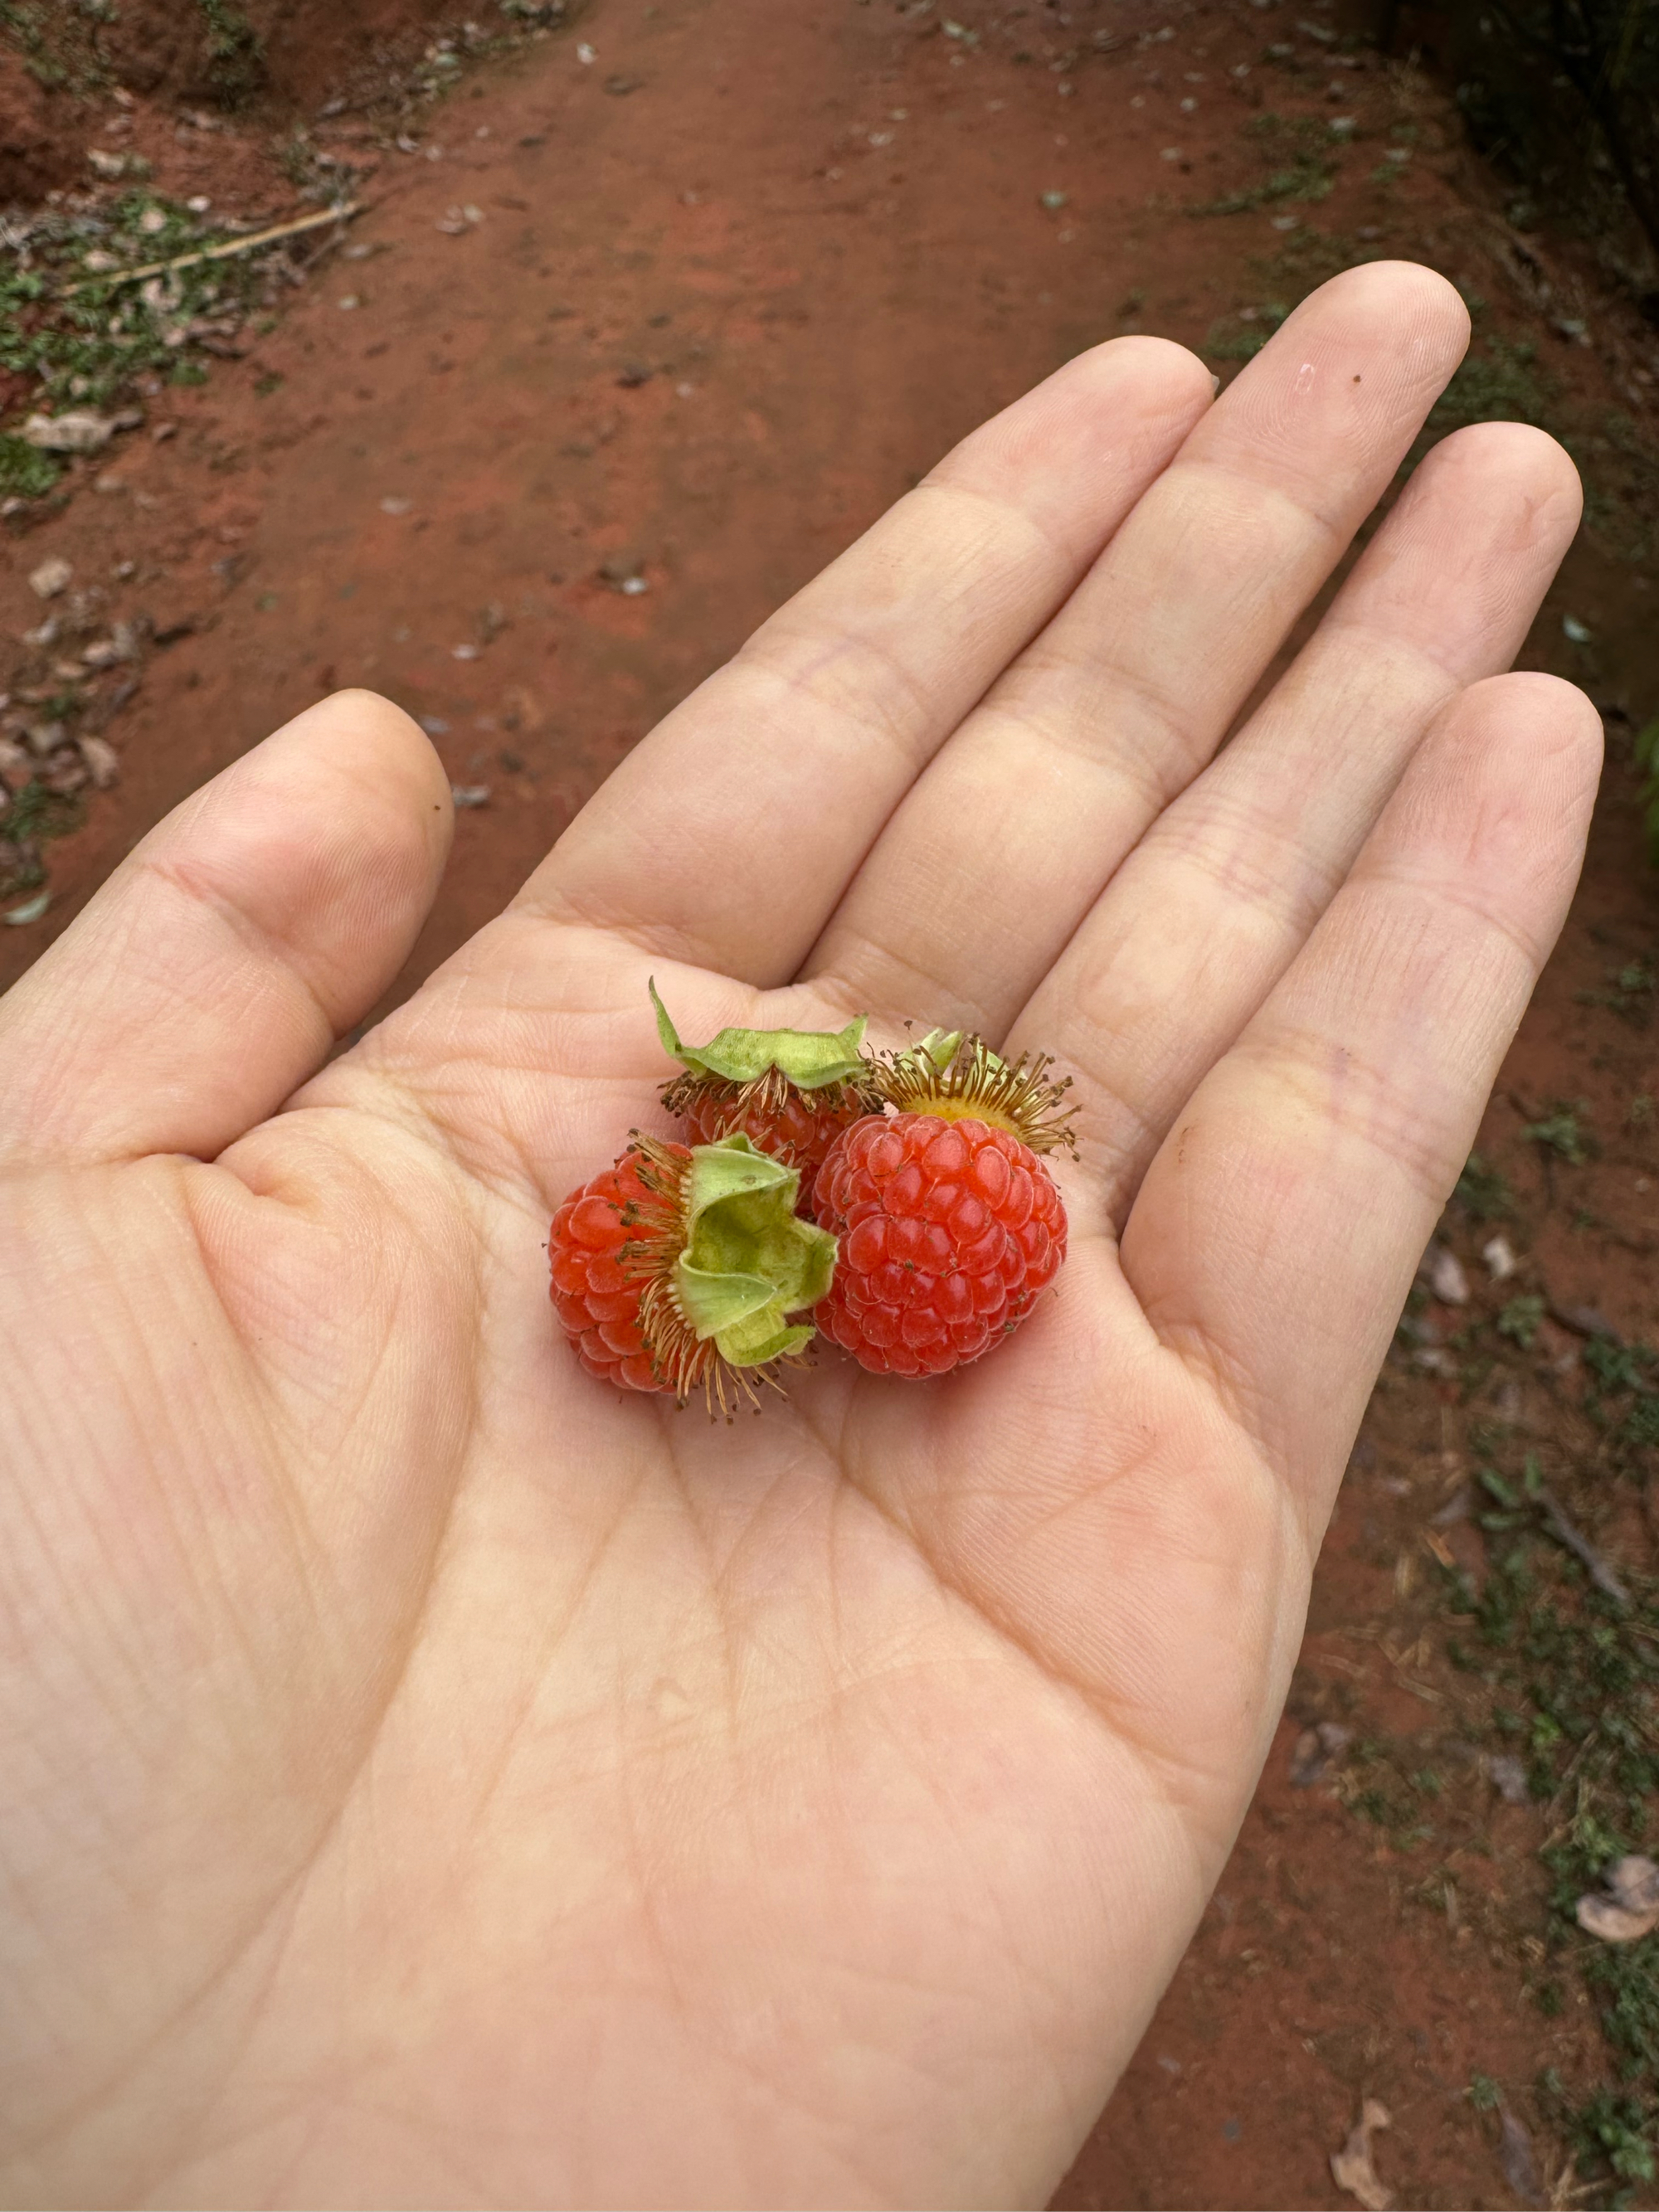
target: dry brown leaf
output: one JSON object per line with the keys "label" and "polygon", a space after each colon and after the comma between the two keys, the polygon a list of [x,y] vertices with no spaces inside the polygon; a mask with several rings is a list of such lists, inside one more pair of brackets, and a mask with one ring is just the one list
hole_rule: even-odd
{"label": "dry brown leaf", "polygon": [[1501,2129],[1500,2162],[1509,2188],[1522,2205],[1539,2206],[1543,2201],[1529,2131],[1505,2103],[1499,2110]]}
{"label": "dry brown leaf", "polygon": [[1391,2115],[1380,2101],[1368,2098],[1363,2101],[1360,2117],[1342,2149],[1331,2154],[1330,2164],[1334,2179],[1339,2187],[1356,2198],[1367,2212],[1389,2212],[1393,2196],[1380,2182],[1372,2162],[1371,2135],[1391,2125]]}
{"label": "dry brown leaf", "polygon": [[1644,1855],[1629,1855],[1613,1863],[1604,1873],[1607,1891],[1587,1893],[1577,1900],[1576,1917],[1580,1927],[1601,1941],[1617,1944],[1638,1940],[1659,1926],[1659,1864]]}
{"label": "dry brown leaf", "polygon": [[1627,1855],[1613,1863],[1603,1876],[1618,1903],[1633,1912],[1659,1912],[1659,1863],[1644,1855]]}
{"label": "dry brown leaf", "polygon": [[1650,1933],[1659,1920],[1659,1914],[1632,1913],[1612,1899],[1597,1892],[1580,1896],[1575,1912],[1578,1926],[1603,1942],[1618,1943],[1634,1942]]}

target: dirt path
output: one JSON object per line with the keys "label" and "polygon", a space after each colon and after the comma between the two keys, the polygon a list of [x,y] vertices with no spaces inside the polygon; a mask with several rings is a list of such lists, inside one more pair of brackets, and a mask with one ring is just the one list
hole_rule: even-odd
{"label": "dirt path", "polygon": [[[352,239],[373,258],[330,263],[276,332],[204,388],[155,404],[181,424],[177,441],[115,462],[127,503],[118,519],[88,500],[29,540],[91,575],[137,561],[121,599],[172,636],[118,734],[128,764],[126,803],[54,860],[57,927],[137,825],[331,684],[373,684],[431,720],[458,785],[491,787],[489,806],[462,823],[455,865],[416,965],[428,964],[477,924],[552,838],[610,762],[969,426],[1081,347],[1115,331],[1152,262],[1121,221],[1159,170],[1163,116],[1107,114],[1094,75],[1063,100],[1048,70],[998,64],[882,7],[794,10],[616,0],[585,21],[591,66],[562,39],[493,81],[476,80],[433,115],[428,152],[382,165]],[[1157,319],[1197,337],[1218,298],[1212,285]],[[483,218],[445,236],[446,210],[471,205]],[[18,564],[11,606],[29,609]]]}
{"label": "dirt path", "polygon": [[[806,0],[602,0],[574,27],[471,76],[428,112],[415,150],[380,149],[362,214],[272,328],[200,387],[156,391],[143,428],[76,470],[66,506],[20,514],[0,594],[14,635],[41,623],[28,572],[60,556],[100,626],[134,623],[142,660],[98,679],[122,780],[48,855],[52,902],[41,920],[0,933],[0,987],[20,973],[149,822],[287,715],[337,684],[373,685],[421,716],[464,793],[453,865],[401,990],[495,912],[618,755],[968,428],[1082,347],[1128,328],[1158,329],[1231,366],[1302,290],[1349,259],[1391,252],[1431,259],[1486,302],[1473,368],[1445,417],[1557,409],[1595,445],[1603,530],[1575,556],[1526,657],[1591,681],[1616,739],[1657,705],[1640,470],[1605,428],[1613,409],[1651,412],[1653,349],[1621,322],[1576,345],[1587,279],[1499,220],[1500,196],[1458,149],[1444,94],[1345,40],[1328,7],[1066,5],[1007,11]],[[1070,2205],[1342,2203],[1328,2163],[1369,2094],[1393,2113],[1376,2160],[1402,2203],[1504,2203],[1548,2191],[1566,2126],[1534,2084],[1552,2064],[1580,2105],[1607,2069],[1590,2002],[1572,1976],[1553,2017],[1536,2002],[1547,1920],[1541,1808],[1504,1802],[1459,1700],[1437,1561],[1487,1572],[1479,1510],[1454,1508],[1503,1420],[1582,1464],[1574,1336],[1545,1318],[1524,1347],[1498,1321],[1517,1287],[1599,1307],[1629,1336],[1655,1322],[1659,1161],[1632,1099],[1655,1092],[1644,984],[1608,993],[1607,973],[1653,951],[1656,915],[1620,754],[1585,896],[1502,1088],[1536,1101],[1585,1097],[1584,1121],[1618,1133],[1597,1165],[1551,1167],[1501,1093],[1487,1147],[1515,1183],[1521,1271],[1501,1291],[1478,1259],[1489,1228],[1460,1214],[1449,1226],[1475,1286],[1467,1310],[1433,1306],[1376,1400],[1327,1553],[1293,1704],[1223,1887],[1132,2071],[1058,2201]],[[1444,1774],[1428,1833],[1389,1813],[1382,1771]],[[13,694],[46,697],[61,642],[14,647]],[[1478,1385],[1439,1346],[1462,1328],[1487,1346]],[[1534,2139],[1528,2174],[1484,2081]],[[1232,196],[1237,212],[1194,221],[1182,204]],[[1321,1722],[1346,1733],[1316,1758],[1303,1731]]]}

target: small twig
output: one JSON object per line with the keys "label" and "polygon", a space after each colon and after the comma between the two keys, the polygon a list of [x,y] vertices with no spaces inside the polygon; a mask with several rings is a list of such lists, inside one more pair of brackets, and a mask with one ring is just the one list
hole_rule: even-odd
{"label": "small twig", "polygon": [[[1590,1747],[1595,1742],[1599,1731],[1593,1723],[1591,1728],[1572,1753],[1557,1781],[1556,1785],[1547,1802],[1551,1808],[1559,1804],[1584,1759]],[[1571,1825],[1571,1820],[1566,1826],[1547,1839],[1547,1843],[1559,1840],[1565,1835]]]}
{"label": "small twig", "polygon": [[361,212],[361,204],[350,203],[291,220],[255,233],[167,260],[88,277],[64,289],[67,295],[99,286],[112,288],[241,254],[276,240],[304,233],[332,222],[343,222]]}
{"label": "small twig", "polygon": [[1631,1604],[1630,1593],[1602,1556],[1571,1522],[1559,1502],[1547,1488],[1537,1493],[1547,1531],[1583,1565],[1593,1583],[1621,1607]]}

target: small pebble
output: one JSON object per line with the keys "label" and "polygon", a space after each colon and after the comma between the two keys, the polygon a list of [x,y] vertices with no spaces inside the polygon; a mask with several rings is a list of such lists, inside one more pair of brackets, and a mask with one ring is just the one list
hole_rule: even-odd
{"label": "small pebble", "polygon": [[1524,1765],[1514,1754],[1500,1753],[1488,1756],[1486,1768],[1489,1778],[1503,1801],[1512,1805],[1525,1805],[1531,1801]]}
{"label": "small pebble", "polygon": [[118,781],[120,770],[119,757],[113,747],[104,738],[89,733],[78,738],[78,747],[95,788],[100,791],[109,789]]}
{"label": "small pebble", "polygon": [[1481,1256],[1491,1277],[1496,1281],[1505,1280],[1515,1273],[1516,1265],[1516,1256],[1506,1237],[1500,1234],[1493,1236],[1483,1247]]}
{"label": "small pebble", "polygon": [[61,556],[52,556],[39,564],[29,574],[30,586],[41,599],[50,599],[61,594],[71,581],[73,571],[70,563]]}

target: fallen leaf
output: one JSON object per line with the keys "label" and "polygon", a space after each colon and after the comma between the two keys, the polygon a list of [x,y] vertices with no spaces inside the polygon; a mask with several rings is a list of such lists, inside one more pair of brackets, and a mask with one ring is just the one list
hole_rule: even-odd
{"label": "fallen leaf", "polygon": [[1579,1898],[1576,1909],[1577,1923],[1586,1932],[1603,1942],[1615,1944],[1633,1942],[1649,1934],[1659,1920],[1659,1915],[1634,1914],[1600,1893],[1587,1893]]}
{"label": "fallen leaf", "polygon": [[1579,1335],[1592,1339],[1609,1339],[1618,1345],[1621,1340],[1619,1331],[1600,1310],[1588,1304],[1561,1304],[1551,1300],[1548,1309],[1552,1318]]}
{"label": "fallen leaf", "polygon": [[1587,1893],[1578,1899],[1575,1915],[1580,1927],[1601,1941],[1615,1944],[1640,1940],[1659,1925],[1659,1865],[1643,1855],[1629,1855],[1614,1863],[1604,1873],[1607,1891]]}
{"label": "fallen leaf", "polygon": [[115,422],[91,410],[72,410],[53,418],[35,413],[28,417],[20,434],[26,442],[39,450],[68,453],[87,453],[100,450],[114,434]]}
{"label": "fallen leaf", "polygon": [[1512,2192],[1524,2206],[1539,2206],[1543,2201],[1530,2136],[1524,2125],[1504,2103],[1500,2108],[1501,2129],[1500,2160],[1505,2180]]}
{"label": "fallen leaf", "polygon": [[120,770],[119,757],[112,744],[100,737],[88,733],[77,738],[78,747],[96,789],[100,791],[111,788],[118,781]]}
{"label": "fallen leaf", "polygon": [[1391,2114],[1378,2100],[1364,2099],[1359,2118],[1341,2150],[1331,2154],[1330,2167],[1338,2187],[1356,2198],[1367,2212],[1389,2212],[1393,2202],[1392,2194],[1381,2184],[1372,2163],[1371,2138],[1374,2133],[1391,2126]]}
{"label": "fallen leaf", "polygon": [[1492,1785],[1504,1802],[1514,1805],[1525,1805],[1532,1801],[1524,1765],[1520,1759],[1512,1753],[1492,1754],[1486,1760],[1486,1772]]}
{"label": "fallen leaf", "polygon": [[1632,1854],[1622,1857],[1613,1864],[1604,1877],[1617,1900],[1628,1910],[1659,1912],[1659,1865],[1650,1856]]}
{"label": "fallen leaf", "polygon": [[1323,1721],[1300,1732],[1293,1749],[1289,1778],[1292,1787],[1307,1789],[1323,1778],[1348,1747],[1353,1730],[1337,1723]]}

